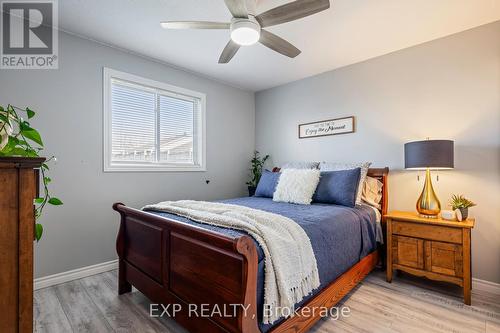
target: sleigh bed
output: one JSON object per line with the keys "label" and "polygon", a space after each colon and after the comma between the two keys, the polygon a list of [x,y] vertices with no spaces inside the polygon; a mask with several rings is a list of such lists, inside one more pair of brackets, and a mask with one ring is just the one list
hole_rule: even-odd
{"label": "sleigh bed", "polygon": [[[175,314],[175,320],[191,332],[306,332],[320,317],[320,311],[297,311],[295,315],[277,322],[272,325],[264,326],[259,321],[261,316],[259,295],[262,291],[262,255],[259,247],[251,236],[238,232],[225,232],[173,217],[134,209],[117,202],[113,207],[122,216],[116,244],[119,261],[119,294],[130,292],[133,285],[154,303],[169,304],[177,304],[181,306]],[[320,288],[298,306],[302,309],[332,308],[376,266],[383,251],[373,246],[369,253],[363,254],[356,262],[345,269],[332,281]],[[384,184],[380,212],[383,217],[387,211],[387,182],[388,168],[372,168],[367,175],[378,179]],[[213,312],[209,317],[201,316],[199,311],[192,309],[200,309],[202,305],[208,308],[231,309],[236,312],[218,314]],[[244,307],[233,307],[241,303]]]}

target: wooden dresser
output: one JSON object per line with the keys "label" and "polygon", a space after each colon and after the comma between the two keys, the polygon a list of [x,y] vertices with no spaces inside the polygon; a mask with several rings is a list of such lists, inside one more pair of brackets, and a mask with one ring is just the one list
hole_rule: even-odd
{"label": "wooden dresser", "polygon": [[37,193],[38,181],[38,169],[45,159],[38,158],[0,157],[0,332],[4,333],[19,332],[28,333],[33,331],[33,252],[34,230],[34,206],[33,201]]}
{"label": "wooden dresser", "polygon": [[387,281],[392,282],[393,270],[400,270],[415,275],[435,280],[450,282],[462,286],[465,304],[471,305],[471,230],[474,226],[474,219],[468,219],[462,222],[418,217],[417,213],[395,211],[386,215],[387,235]]}

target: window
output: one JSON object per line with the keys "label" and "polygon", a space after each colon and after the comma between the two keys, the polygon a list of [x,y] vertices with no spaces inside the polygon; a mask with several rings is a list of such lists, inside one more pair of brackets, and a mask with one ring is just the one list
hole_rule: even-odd
{"label": "window", "polygon": [[200,93],[139,77],[129,74],[105,68],[104,73],[104,171],[205,171],[205,138],[204,134],[205,112],[205,95]]}

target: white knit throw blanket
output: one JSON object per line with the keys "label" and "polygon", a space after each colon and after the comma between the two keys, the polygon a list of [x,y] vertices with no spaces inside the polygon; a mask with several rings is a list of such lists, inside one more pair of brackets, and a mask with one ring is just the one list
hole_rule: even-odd
{"label": "white knit throw blanket", "polygon": [[280,318],[280,308],[290,308],[293,312],[293,306],[318,287],[320,283],[316,260],[309,238],[302,228],[292,220],[280,215],[237,205],[202,201],[183,200],[179,201],[167,201],[143,207],[143,210],[166,212],[185,217],[198,222],[218,226],[247,231],[262,247],[265,257],[264,306],[264,316],[263,320],[264,324],[272,323]]}

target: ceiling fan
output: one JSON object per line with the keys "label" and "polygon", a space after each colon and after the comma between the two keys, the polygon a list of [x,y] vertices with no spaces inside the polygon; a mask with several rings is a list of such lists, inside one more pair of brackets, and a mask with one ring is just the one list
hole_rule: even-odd
{"label": "ceiling fan", "polygon": [[319,12],[328,9],[330,6],[329,0],[298,0],[279,6],[257,15],[255,10],[256,0],[224,0],[233,17],[230,22],[188,21],[171,21],[161,22],[162,27],[168,29],[230,29],[231,34],[231,38],[220,55],[218,63],[228,63],[233,57],[241,46],[247,46],[259,42],[271,49],[288,57],[293,58],[300,54],[300,50],[287,41],[263,28],[272,26],[296,20]]}

